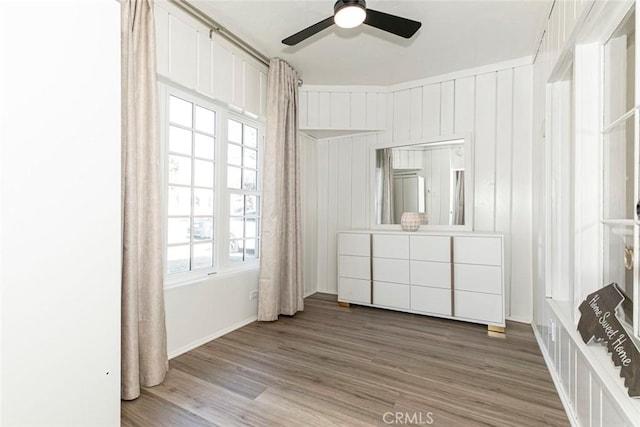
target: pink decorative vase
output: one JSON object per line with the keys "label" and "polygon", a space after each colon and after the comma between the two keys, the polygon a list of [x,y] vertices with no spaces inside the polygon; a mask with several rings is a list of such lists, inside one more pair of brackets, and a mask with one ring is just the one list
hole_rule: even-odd
{"label": "pink decorative vase", "polygon": [[416,212],[404,212],[401,217],[401,226],[403,230],[408,231],[414,231],[418,230],[421,224],[422,219],[420,213]]}

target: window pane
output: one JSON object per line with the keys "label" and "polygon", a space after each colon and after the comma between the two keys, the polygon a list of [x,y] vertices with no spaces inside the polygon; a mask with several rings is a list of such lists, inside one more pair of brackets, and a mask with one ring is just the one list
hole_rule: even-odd
{"label": "window pane", "polygon": [[195,125],[195,129],[201,131],[211,134],[215,134],[215,113],[212,111],[202,107],[196,105]]}
{"label": "window pane", "polygon": [[246,219],[245,228],[245,237],[250,238],[254,238],[258,235],[257,231],[258,226],[257,225],[257,218],[248,218]]}
{"label": "window pane", "polygon": [[232,120],[228,120],[228,140],[235,143],[242,144],[242,124],[236,121]]}
{"label": "window pane", "polygon": [[231,261],[241,261],[243,260],[243,256],[244,244],[243,240],[231,240],[230,243],[229,256]]}
{"label": "window pane", "polygon": [[235,189],[241,189],[241,169],[236,167],[229,166],[227,172],[227,178],[228,188]]}
{"label": "window pane", "polygon": [[188,243],[190,240],[190,218],[168,218],[168,227],[167,240],[168,244],[184,243]]}
{"label": "window pane", "polygon": [[214,191],[205,189],[194,189],[194,215],[213,215],[214,203]]}
{"label": "window pane", "polygon": [[244,236],[244,219],[242,218],[232,218],[234,217],[230,218],[230,239],[243,238]]}
{"label": "window pane", "polygon": [[246,167],[254,169],[257,169],[257,151],[255,150],[244,148],[243,166]]}
{"label": "window pane", "polygon": [[611,225],[607,224],[604,228],[603,275],[604,273],[603,282],[605,285],[615,281],[625,294],[625,300],[622,307],[622,318],[632,325],[633,321],[632,311],[633,303],[633,279],[634,275],[633,264],[633,228],[630,226]]}
{"label": "window pane", "polygon": [[245,242],[245,259],[254,259],[258,258],[258,251],[257,240],[255,239],[247,239]]}
{"label": "window pane", "polygon": [[247,216],[254,215],[258,215],[259,211],[259,197],[255,196],[246,196],[246,214]]}
{"label": "window pane", "polygon": [[603,166],[603,214],[605,219],[633,219],[635,203],[633,194],[634,188],[634,117],[632,116],[604,135]]}
{"label": "window pane", "polygon": [[243,189],[246,190],[256,190],[257,188],[257,176],[256,171],[248,170],[244,169],[243,180]]}
{"label": "window pane", "polygon": [[214,170],[213,163],[209,161],[199,160],[195,160],[195,164],[194,185],[197,186],[204,187],[213,188],[214,182]]}
{"label": "window pane", "polygon": [[188,127],[192,127],[193,123],[193,104],[176,97],[170,96],[169,116],[169,120],[174,123],[182,125]]}
{"label": "window pane", "polygon": [[231,144],[228,144],[228,164],[241,166],[242,158],[242,148],[239,146]]}
{"label": "window pane", "polygon": [[257,147],[257,129],[250,126],[245,125],[244,130],[244,143],[246,146],[253,147]]}
{"label": "window pane", "polygon": [[168,274],[172,274],[181,272],[185,272],[190,270],[190,249],[189,245],[184,245],[182,246],[169,247],[167,253],[167,270]]}
{"label": "window pane", "polygon": [[180,156],[170,155],[169,158],[169,183],[173,184],[190,185],[191,183],[191,162],[190,158]]}
{"label": "window pane", "polygon": [[230,216],[244,216],[244,196],[237,194],[230,194]]}
{"label": "window pane", "polygon": [[194,240],[211,240],[213,237],[213,218],[209,217],[196,217],[194,219],[193,236]]}
{"label": "window pane", "polygon": [[215,139],[211,137],[197,133],[195,133],[195,156],[198,157],[207,159],[214,160]]}
{"label": "window pane", "polygon": [[190,215],[191,211],[191,192],[190,188],[178,187],[170,186],[168,193],[168,214],[171,216],[186,216]]}
{"label": "window pane", "polygon": [[191,155],[191,138],[192,132],[190,131],[172,126],[169,126],[169,151],[187,155]]}
{"label": "window pane", "polygon": [[204,244],[195,244],[193,249],[194,257],[193,264],[194,264],[193,268],[196,269],[203,268],[207,268],[213,266],[213,247],[212,243],[206,243]]}
{"label": "window pane", "polygon": [[604,117],[605,127],[612,123],[628,111],[635,107],[635,12],[631,11],[625,18],[604,46]]}

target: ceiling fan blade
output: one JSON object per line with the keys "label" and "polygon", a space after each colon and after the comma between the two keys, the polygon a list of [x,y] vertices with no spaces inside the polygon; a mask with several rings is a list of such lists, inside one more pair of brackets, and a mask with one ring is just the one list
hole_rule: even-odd
{"label": "ceiling fan blade", "polygon": [[330,17],[302,30],[299,32],[282,40],[282,43],[291,46],[295,45],[325,29],[334,24],[334,17],[332,16]]}
{"label": "ceiling fan blade", "polygon": [[411,38],[421,26],[420,22],[370,9],[366,9],[366,17],[364,23],[377,28],[405,38]]}

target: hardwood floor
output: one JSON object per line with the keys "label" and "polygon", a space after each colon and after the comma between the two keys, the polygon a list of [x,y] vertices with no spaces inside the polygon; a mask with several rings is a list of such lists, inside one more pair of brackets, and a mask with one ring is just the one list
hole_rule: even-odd
{"label": "hardwood floor", "polygon": [[354,426],[375,425],[494,426],[565,426],[569,424],[529,325],[508,322],[506,337],[493,337],[480,325],[357,306],[338,307],[333,296],[317,294],[305,300],[305,311],[270,323],[253,323],[173,359],[165,383],[156,387],[144,389],[140,398],[131,402],[122,402],[122,426],[276,426]]}

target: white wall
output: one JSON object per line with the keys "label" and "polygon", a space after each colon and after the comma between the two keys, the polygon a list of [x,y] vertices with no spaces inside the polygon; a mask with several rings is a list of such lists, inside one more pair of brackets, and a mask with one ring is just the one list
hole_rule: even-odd
{"label": "white wall", "polygon": [[0,69],[2,128],[1,132],[0,249],[2,304],[1,424],[8,426],[115,426],[120,420],[120,39],[120,5],[114,1],[38,2],[13,1],[0,3],[0,54],[3,64]]}
{"label": "white wall", "polygon": [[302,252],[303,262],[303,270],[304,292],[306,296],[316,292],[317,288],[317,277],[316,273],[317,255],[317,231],[318,209],[317,184],[317,144],[315,140],[300,132],[301,181],[300,186],[301,191],[302,239],[303,248]]}
{"label": "white wall", "polygon": [[[263,119],[265,112],[267,67],[246,55],[216,35],[209,40],[209,30],[175,6],[165,1],[158,1],[155,10],[159,81],[199,94],[229,107],[234,111],[242,111],[252,117]],[[170,358],[174,357],[257,319],[257,300],[249,300],[249,293],[258,289],[258,267],[242,271],[216,275],[196,283],[167,288],[165,294],[168,354]]]}
{"label": "white wall", "polygon": [[[321,140],[318,145],[318,291],[337,293],[335,231],[370,227],[370,151],[372,147],[401,142],[418,142],[424,139],[455,134],[471,134],[475,153],[474,174],[475,185],[474,230],[502,232],[505,236],[506,308],[507,318],[528,322],[532,321],[531,240],[531,169],[532,65],[509,66],[503,69],[498,64],[494,70],[487,72],[492,67],[483,67],[482,73],[462,72],[450,81],[431,78],[426,82],[409,82],[387,89],[386,106],[377,108],[375,112],[384,111],[386,115],[376,123],[386,123],[387,131],[371,135]],[[329,88],[324,92],[318,86],[307,89],[307,100],[312,99],[311,90],[334,95],[341,90],[353,97],[355,92],[371,90],[367,88]],[[331,109],[323,115],[332,116],[333,103],[325,102],[323,110]],[[384,99],[376,87],[376,99]],[[307,107],[307,122],[311,116]]]}

